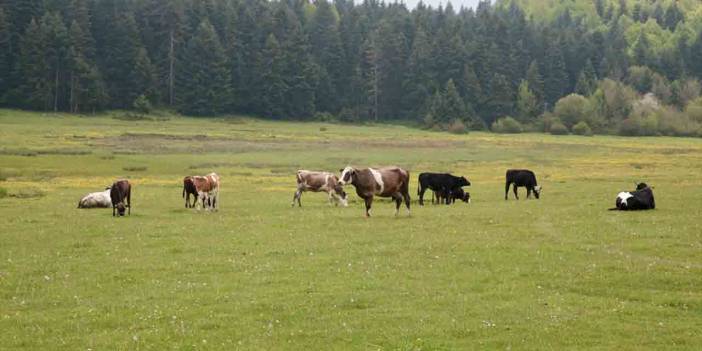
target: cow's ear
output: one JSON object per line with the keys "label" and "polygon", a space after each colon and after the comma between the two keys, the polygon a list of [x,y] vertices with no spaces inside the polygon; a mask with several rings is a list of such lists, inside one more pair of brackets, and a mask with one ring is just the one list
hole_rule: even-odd
{"label": "cow's ear", "polygon": [[343,173],[344,169],[339,169],[339,172],[342,173]]}

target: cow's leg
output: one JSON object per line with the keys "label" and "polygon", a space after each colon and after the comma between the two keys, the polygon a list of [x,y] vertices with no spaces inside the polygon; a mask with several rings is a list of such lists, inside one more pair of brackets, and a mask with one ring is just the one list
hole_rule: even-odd
{"label": "cow's leg", "polygon": [[531,187],[527,187],[527,199],[530,199],[531,197],[532,189]]}
{"label": "cow's leg", "polygon": [[[505,191],[505,200],[508,200],[508,191],[509,193],[510,182],[508,181],[506,182]],[[516,185],[515,188],[516,190]]]}
{"label": "cow's leg", "polygon": [[[420,184],[420,188],[418,193],[419,199],[419,205],[422,206],[423,206],[423,198],[425,191],[426,193],[427,188],[422,188]],[[434,196],[432,192],[432,204],[434,200]]]}
{"label": "cow's leg", "polygon": [[369,197],[364,198],[365,204],[365,215],[366,217],[370,217],[370,210],[372,205],[373,197],[371,196]]}
{"label": "cow's leg", "polygon": [[292,207],[296,206],[295,205],[296,200],[297,201],[299,205],[299,198],[301,195],[301,190],[299,189],[298,188],[294,194],[292,202]]}
{"label": "cow's leg", "polygon": [[113,203],[112,207],[113,211],[113,218],[116,214],[115,213],[115,209],[116,207],[114,203]]}
{"label": "cow's leg", "polygon": [[444,187],[443,189],[444,201],[446,205],[450,205],[451,191],[448,187]]}
{"label": "cow's leg", "polygon": [[397,217],[399,213],[399,208],[402,202],[402,198],[401,194],[397,193],[393,195],[392,198],[395,202],[396,206],[395,216]]}
{"label": "cow's leg", "polygon": [[402,193],[402,197],[404,198],[405,205],[406,205],[408,217],[410,214],[410,198],[409,193],[410,192],[406,191]]}
{"label": "cow's leg", "polygon": [[513,191],[516,199],[519,200],[518,195],[517,186],[516,183],[513,187]]}
{"label": "cow's leg", "polygon": [[126,198],[127,200],[128,211],[128,215],[131,215],[131,189],[128,189]]}

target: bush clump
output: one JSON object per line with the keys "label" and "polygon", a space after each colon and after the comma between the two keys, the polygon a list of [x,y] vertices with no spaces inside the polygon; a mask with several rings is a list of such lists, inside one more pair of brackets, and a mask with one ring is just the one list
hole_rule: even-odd
{"label": "bush clump", "polygon": [[142,94],[137,97],[133,103],[133,106],[136,111],[142,114],[149,114],[152,110],[152,106],[150,102],[147,97],[143,94]]}
{"label": "bush clump", "polygon": [[468,129],[464,123],[460,120],[456,119],[448,126],[447,131],[454,134],[464,134],[468,133]]}
{"label": "bush clump", "polygon": [[554,135],[567,135],[569,132],[566,126],[559,120],[555,121],[553,121],[550,126],[549,132]]}
{"label": "bush clump", "polygon": [[498,133],[512,134],[519,133],[523,133],[523,126],[515,119],[509,116],[507,116],[497,120],[493,123],[491,128],[493,132]]}
{"label": "bush clump", "polygon": [[8,196],[8,192],[7,189],[3,188],[0,187],[0,199],[4,198]]}
{"label": "bush clump", "polygon": [[590,136],[594,135],[589,125],[585,121],[581,121],[579,122],[573,126],[572,131],[575,135]]}

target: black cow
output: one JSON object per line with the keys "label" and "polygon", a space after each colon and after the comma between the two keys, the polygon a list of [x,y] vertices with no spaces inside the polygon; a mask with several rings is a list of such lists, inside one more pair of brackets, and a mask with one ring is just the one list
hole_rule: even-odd
{"label": "black cow", "polygon": [[443,196],[446,205],[450,203],[451,193],[458,188],[465,186],[470,186],[470,182],[464,177],[459,177],[446,173],[421,173],[418,178],[419,184],[418,190],[419,204],[423,206],[423,196],[427,189],[430,189],[438,194],[448,194],[448,196]]}
{"label": "black cow", "polygon": [[617,197],[615,203],[616,208],[611,208],[608,210],[620,210],[624,211],[637,210],[644,210],[655,209],[655,202],[652,189],[645,183],[639,183],[635,191],[629,192],[620,192]]}
{"label": "black cow", "polygon": [[527,187],[527,198],[530,198],[532,190],[537,200],[540,196],[541,188],[537,183],[536,177],[533,171],[522,169],[509,169],[506,173],[505,200],[507,200],[510,185],[514,183],[513,190],[516,199],[519,199],[517,191],[517,187]]}
{"label": "black cow", "polygon": [[114,182],[110,190],[110,196],[112,204],[113,212],[113,218],[115,215],[115,208],[120,217],[125,215],[125,209],[128,209],[129,216],[131,212],[131,185],[128,180],[123,179]]}
{"label": "black cow", "polygon": [[[449,195],[450,202],[454,204],[456,200],[462,200],[463,202],[470,203],[470,193],[465,192],[462,187],[454,188]],[[434,197],[436,195],[437,203],[441,203],[442,199],[445,202],[446,194],[439,192],[432,192],[432,203],[434,203]]]}

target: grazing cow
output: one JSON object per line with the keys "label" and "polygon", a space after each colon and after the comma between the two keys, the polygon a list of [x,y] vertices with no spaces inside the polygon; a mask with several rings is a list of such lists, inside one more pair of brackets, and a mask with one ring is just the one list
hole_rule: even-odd
{"label": "grazing cow", "polygon": [[124,216],[126,207],[129,209],[127,214],[131,215],[131,185],[128,180],[119,180],[113,183],[110,189],[110,196],[112,205],[113,213],[113,218],[115,215],[115,207],[119,215],[120,216]]}
{"label": "grazing cow", "polygon": [[192,176],[193,182],[197,191],[198,197],[196,204],[202,204],[202,207],[207,210],[211,209],[218,210],[218,197],[220,182],[219,176],[215,173],[211,173],[205,176]]}
{"label": "grazing cow", "polygon": [[100,192],[96,192],[90,193],[85,196],[80,200],[78,204],[78,208],[108,208],[111,206],[110,187],[107,187],[104,191]]}
{"label": "grazing cow", "polygon": [[[198,198],[198,194],[192,176],[186,176],[183,180],[183,190],[182,195],[185,200],[185,208],[194,208]],[[190,197],[191,193],[193,196],[193,200],[191,205],[190,201]]]}
{"label": "grazing cow", "polygon": [[[461,186],[452,190],[451,191],[449,196],[450,203],[454,204],[456,200],[461,200],[464,202],[469,203],[471,202],[470,197],[470,193],[465,192]],[[432,192],[432,203],[434,203],[434,195],[437,199],[436,203],[440,203],[443,199],[445,202],[446,195],[441,192]]]}
{"label": "grazing cow", "polygon": [[328,193],[328,199],[331,204],[335,199],[344,206],[348,206],[347,195],[339,183],[339,180],[336,175],[328,172],[321,172],[302,170],[298,170],[296,175],[297,189],[294,195],[292,206],[294,206],[296,201],[301,208],[300,198],[303,192],[307,191],[318,192],[324,192]]}
{"label": "grazing cow", "polygon": [[366,217],[370,217],[370,210],[374,196],[386,197],[390,197],[395,201],[396,205],[395,215],[397,216],[399,212],[399,208],[403,200],[404,200],[409,216],[410,210],[410,198],[408,189],[409,185],[409,172],[398,167],[372,168],[358,169],[348,166],[341,170],[339,185],[353,184],[359,197],[363,198],[365,202],[365,213]]}
{"label": "grazing cow", "polygon": [[639,183],[635,191],[629,192],[620,192],[617,197],[615,203],[616,208],[611,208],[608,210],[619,210],[623,211],[655,209],[655,202],[652,189],[645,183]]}
{"label": "grazing cow", "polygon": [[537,183],[535,174],[529,170],[509,169],[506,173],[505,200],[507,200],[510,185],[514,183],[513,189],[515,197],[518,200],[519,199],[517,191],[518,187],[527,187],[527,198],[531,198],[532,190],[537,200],[539,199],[542,188]]}
{"label": "grazing cow", "polygon": [[446,204],[450,204],[451,192],[464,186],[470,186],[470,182],[464,177],[457,177],[447,173],[421,173],[418,178],[419,184],[418,188],[419,204],[423,206],[423,197],[426,190],[429,189],[438,194],[448,194],[448,196],[442,196]]}

